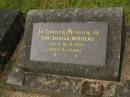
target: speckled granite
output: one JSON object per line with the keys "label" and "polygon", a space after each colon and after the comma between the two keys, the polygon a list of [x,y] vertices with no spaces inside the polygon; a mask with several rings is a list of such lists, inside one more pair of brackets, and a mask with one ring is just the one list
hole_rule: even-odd
{"label": "speckled granite", "polygon": [[0,18],[1,16],[0,21],[0,70],[3,70],[4,67],[7,61],[8,61],[12,54],[15,49],[15,48],[17,45],[17,44],[19,41],[23,33],[23,29],[24,21],[22,14],[22,13],[16,10],[6,9],[0,9]]}

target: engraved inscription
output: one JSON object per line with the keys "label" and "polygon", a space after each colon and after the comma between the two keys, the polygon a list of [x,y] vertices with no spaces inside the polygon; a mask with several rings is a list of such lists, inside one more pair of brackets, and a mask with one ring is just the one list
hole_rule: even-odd
{"label": "engraved inscription", "polygon": [[106,23],[89,22],[87,23],[35,23],[33,29],[33,33],[31,49],[30,60],[33,61],[51,62],[62,63],[80,64],[87,65],[105,65],[106,51],[107,40],[107,36],[108,24]]}
{"label": "engraved inscription", "polygon": [[75,57],[75,54],[77,57],[78,53],[81,53],[82,52],[82,48],[87,45],[87,42],[92,42],[90,43],[97,41],[98,37],[99,39],[99,33],[101,33],[97,30],[98,31],[81,31],[69,29],[65,31],[66,30],[60,30],[62,31],[56,30],[51,30],[47,29],[43,30],[42,29],[41,27],[38,31],[37,35],[41,40],[42,41],[50,41],[48,45],[49,45],[48,48],[48,53],[51,53],[53,55],[61,52],[64,56],[68,56],[66,55],[73,57]]}

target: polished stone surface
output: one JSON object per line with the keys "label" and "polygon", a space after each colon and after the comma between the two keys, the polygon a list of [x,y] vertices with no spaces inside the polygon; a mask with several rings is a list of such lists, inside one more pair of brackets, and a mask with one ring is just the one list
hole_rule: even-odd
{"label": "polished stone surface", "polygon": [[107,39],[108,25],[107,23],[99,22],[89,22],[85,23],[34,23],[33,30],[32,42],[31,47],[30,59],[31,61],[35,61],[44,62],[49,62],[53,64],[54,63],[61,64],[62,66],[62,63],[71,64],[88,65],[101,66],[105,66],[106,58]]}

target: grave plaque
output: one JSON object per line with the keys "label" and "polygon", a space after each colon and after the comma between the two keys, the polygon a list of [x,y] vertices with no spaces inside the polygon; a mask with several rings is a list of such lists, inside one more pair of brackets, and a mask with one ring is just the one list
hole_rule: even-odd
{"label": "grave plaque", "polygon": [[105,66],[106,54],[107,39],[108,25],[107,23],[97,22],[89,22],[87,23],[34,23],[33,28],[33,34],[32,39],[30,60],[32,61],[51,62],[61,63],[75,64],[90,65]]}
{"label": "grave plaque", "polygon": [[[120,69],[122,61],[123,52],[125,35],[124,30],[125,26],[124,17],[124,13],[123,8],[119,7],[113,8],[99,8],[77,9],[62,9],[40,10],[32,10],[28,13],[26,21],[25,30],[25,37],[23,43],[23,47],[19,66],[17,67],[24,72],[29,72],[36,73],[57,75],[77,77],[84,77],[97,79],[110,80],[119,80],[120,74]],[[22,79],[21,80],[14,75],[12,75],[7,83],[13,83],[13,80],[17,85],[16,80],[23,82]],[[19,78],[25,78],[23,73],[17,74],[23,76]]]}

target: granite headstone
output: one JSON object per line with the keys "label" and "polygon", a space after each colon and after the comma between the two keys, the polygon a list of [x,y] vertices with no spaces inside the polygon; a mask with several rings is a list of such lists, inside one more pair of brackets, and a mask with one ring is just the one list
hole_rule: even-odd
{"label": "granite headstone", "polygon": [[[20,71],[25,72],[30,72],[46,74],[51,74],[65,76],[80,77],[84,77],[97,79],[112,80],[119,80],[120,74],[120,69],[122,61],[122,56],[123,52],[125,35],[124,31],[125,27],[124,14],[123,8],[118,7],[114,8],[101,8],[79,9],[62,9],[40,10],[32,10],[28,13],[26,21],[25,30],[25,35],[22,47],[23,47],[19,66],[17,67],[21,69]],[[25,78],[20,76],[21,81],[23,82],[21,78]],[[22,72],[22,76],[25,74]],[[13,75],[9,81],[13,78]]]}
{"label": "granite headstone", "polygon": [[[51,74],[72,76],[85,77],[100,79],[114,80],[118,80],[120,75],[119,76],[121,64],[124,38],[123,27],[125,25],[124,22],[123,8],[93,8],[91,9],[61,9],[53,10],[55,9],[49,10],[33,10],[28,13],[25,31],[26,34],[24,42],[25,46],[23,56],[21,60],[21,68],[26,71],[31,72],[44,73]],[[62,37],[61,38],[72,38],[71,36],[66,34],[67,33],[69,29],[72,29],[72,33],[76,32],[76,31],[80,33],[78,36],[78,33],[72,36],[73,36],[81,38],[87,37],[86,38],[86,40],[91,40],[87,42],[81,42],[82,38],[78,43],[77,41],[78,39],[72,43],[72,39],[68,41],[60,39],[56,40],[53,40],[52,36],[56,38],[57,35],[58,39],[61,35]],[[58,45],[64,44],[62,43],[69,43],[75,45],[77,42],[79,46],[75,48],[74,46],[71,47],[67,46],[63,49],[63,45],[60,47],[61,46],[56,46],[54,45]],[[53,32],[65,32],[60,35],[55,33],[49,33],[54,31],[50,31],[53,30],[57,30]],[[96,34],[100,34],[99,36],[95,36],[91,34],[95,32],[97,33]],[[47,41],[47,40],[43,38],[47,38],[47,34],[51,39]],[[93,37],[96,37],[94,38],[97,42],[91,42],[93,41]],[[53,45],[50,49],[49,50],[49,45]],[[84,36],[80,34],[85,33]],[[76,55],[74,51],[78,51],[76,53]],[[89,31],[91,35],[86,35],[89,34]],[[36,35],[40,34],[39,37]],[[48,30],[48,32],[46,31],[44,30]],[[82,50],[83,52],[80,51]]]}

